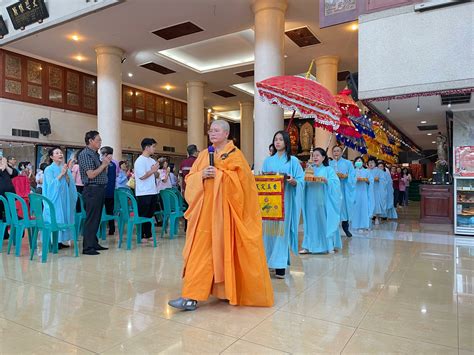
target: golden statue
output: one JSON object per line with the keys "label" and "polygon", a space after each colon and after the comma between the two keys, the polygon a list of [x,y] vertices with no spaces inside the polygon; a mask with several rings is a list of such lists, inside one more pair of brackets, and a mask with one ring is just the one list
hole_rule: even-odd
{"label": "golden statue", "polygon": [[302,149],[302,155],[306,155],[310,153],[309,152],[312,146],[314,132],[313,131],[313,126],[308,121],[301,126],[300,131],[300,141]]}

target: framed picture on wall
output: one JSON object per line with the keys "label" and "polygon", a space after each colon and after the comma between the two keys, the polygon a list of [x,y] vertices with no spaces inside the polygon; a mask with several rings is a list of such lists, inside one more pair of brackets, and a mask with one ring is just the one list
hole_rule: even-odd
{"label": "framed picture on wall", "polygon": [[319,26],[321,28],[332,26],[357,20],[359,15],[359,14],[363,13],[363,4],[364,0],[323,0],[319,2]]}
{"label": "framed picture on wall", "polygon": [[122,153],[122,159],[128,162],[128,166],[129,168],[133,168],[134,158],[133,153]]}
{"label": "framed picture on wall", "polygon": [[50,161],[49,160],[48,152],[52,147],[53,146],[36,145],[36,149],[35,153],[36,157],[36,167],[38,167],[39,168],[42,163],[45,163],[49,165]]}
{"label": "framed picture on wall", "polygon": [[77,157],[78,152],[84,148],[79,148],[69,147],[67,148],[66,149],[66,162],[68,162],[72,159]]}

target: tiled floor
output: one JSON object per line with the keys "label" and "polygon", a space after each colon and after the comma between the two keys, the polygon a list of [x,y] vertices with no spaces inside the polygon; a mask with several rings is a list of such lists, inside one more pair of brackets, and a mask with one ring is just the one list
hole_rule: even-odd
{"label": "tiled floor", "polygon": [[214,299],[202,304],[196,312],[181,313],[169,308],[166,301],[180,294],[181,252],[184,240],[183,234],[174,240],[162,239],[155,250],[149,242],[131,251],[117,250],[114,236],[106,242],[112,248],[98,257],[84,256],[73,258],[70,250],[62,251],[44,264],[29,261],[26,255],[26,240],[21,258],[1,253],[0,261],[0,353],[39,353],[54,354],[79,353],[136,354],[165,352],[170,353],[347,353],[466,354],[474,352],[474,238],[454,238],[450,226],[419,224],[416,205],[401,213],[400,221],[385,223],[368,233],[356,233],[351,240],[345,238],[342,252],[332,255],[293,256],[291,271],[286,280],[273,280],[276,304],[273,308],[234,307]]}

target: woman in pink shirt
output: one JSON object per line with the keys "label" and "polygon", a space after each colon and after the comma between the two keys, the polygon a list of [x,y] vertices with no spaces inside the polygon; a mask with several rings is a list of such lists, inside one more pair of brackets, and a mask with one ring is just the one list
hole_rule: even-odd
{"label": "woman in pink shirt", "polygon": [[[77,192],[81,194],[84,188],[83,181],[82,183],[79,167],[76,156],[72,161],[71,160],[69,167],[72,164],[71,172],[73,177]],[[76,212],[81,212],[80,200],[77,197],[76,208]]]}

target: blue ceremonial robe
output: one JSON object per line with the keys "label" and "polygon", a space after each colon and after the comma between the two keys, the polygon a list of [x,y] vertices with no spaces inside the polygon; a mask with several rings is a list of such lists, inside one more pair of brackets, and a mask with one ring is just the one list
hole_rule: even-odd
{"label": "blue ceremonial robe", "polygon": [[[355,203],[353,212],[352,217],[352,227],[358,229],[369,229],[371,225],[372,210],[373,208],[371,200],[373,194],[374,193],[370,191],[373,185],[373,179],[365,168],[356,168],[355,171],[356,178],[355,195]],[[357,181],[357,178],[365,178],[369,179],[369,183],[362,181]]]}
{"label": "blue ceremonial robe", "polygon": [[394,197],[393,180],[392,180],[390,172],[386,170],[385,173],[386,177],[387,189],[386,187],[387,195],[387,206],[385,215],[382,217],[386,217],[390,219],[397,219],[398,217],[396,210],[394,206]]}
{"label": "blue ceremonial robe", "polygon": [[287,162],[287,154],[280,156],[277,154],[266,158],[263,165],[263,171],[267,173],[271,172],[290,175],[297,181],[297,185],[293,186],[285,181],[285,201],[284,205],[285,211],[285,218],[284,222],[270,221],[263,221],[263,237],[268,266],[269,268],[282,269],[287,267],[290,261],[289,254],[290,250],[297,255],[298,249],[298,227],[300,219],[303,198],[304,180],[304,173],[299,160],[293,156]]}
{"label": "blue ceremonial robe", "polygon": [[[386,190],[387,188],[386,181],[387,177],[384,172],[377,168],[368,169],[369,176],[374,180],[373,191],[373,206],[372,210],[373,212],[372,216],[385,216],[387,207],[387,198],[386,200],[387,194]],[[376,181],[376,179],[377,178],[380,180]]]}
{"label": "blue ceremonial robe", "polygon": [[342,202],[341,207],[341,221],[352,221],[352,213],[354,209],[355,197],[355,187],[356,183],[355,170],[352,163],[348,160],[341,157],[339,160],[330,160],[330,166],[333,167],[336,173],[341,173],[347,175],[347,177],[343,179],[340,179],[341,187]]}
{"label": "blue ceremonial robe", "polygon": [[304,228],[304,238],[302,247],[312,253],[324,253],[342,248],[342,243],[339,230],[340,217],[342,198],[340,181],[335,171],[332,167],[320,166],[313,165],[314,172],[314,176],[326,178],[327,183],[311,182],[305,182],[305,192],[303,208]]}
{"label": "blue ceremonial robe", "polygon": [[[77,196],[77,191],[73,177],[70,171],[68,169],[67,174],[69,177],[69,184],[67,181],[65,176],[58,180],[62,167],[54,163],[53,163],[44,170],[44,173],[42,195],[51,200],[55,208],[56,216],[56,220],[58,224],[74,224],[75,220],[75,212]],[[62,243],[67,241],[73,239],[72,232],[69,230],[65,231],[59,232],[59,242]],[[44,206],[43,216],[46,222],[51,222],[49,205]]]}

